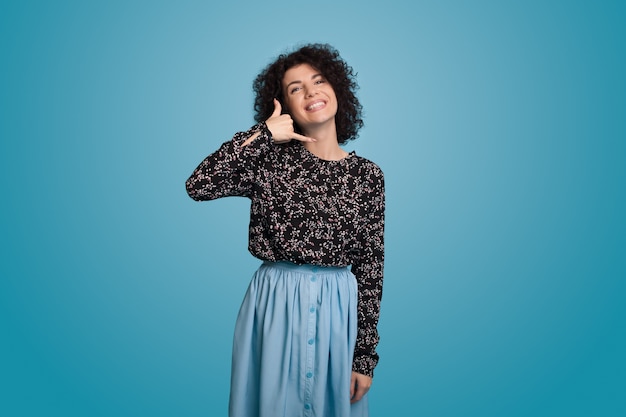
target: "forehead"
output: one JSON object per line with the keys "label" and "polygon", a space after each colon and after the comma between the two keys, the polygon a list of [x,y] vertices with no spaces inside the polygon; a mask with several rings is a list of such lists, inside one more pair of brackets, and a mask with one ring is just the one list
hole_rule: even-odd
{"label": "forehead", "polygon": [[321,72],[314,68],[308,64],[304,63],[292,67],[287,70],[284,75],[283,80],[283,84],[288,84],[295,81],[302,81],[310,79],[317,75]]}

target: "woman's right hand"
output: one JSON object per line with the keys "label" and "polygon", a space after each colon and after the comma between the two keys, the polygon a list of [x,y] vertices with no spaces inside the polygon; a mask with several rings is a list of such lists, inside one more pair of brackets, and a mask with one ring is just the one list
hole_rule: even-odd
{"label": "woman's right hand", "polygon": [[293,139],[305,142],[314,142],[317,140],[294,132],[293,120],[289,114],[281,114],[282,107],[279,101],[275,97],[274,102],[275,109],[273,113],[265,122],[269,131],[271,132],[274,142],[278,144],[283,143],[287,143]]}

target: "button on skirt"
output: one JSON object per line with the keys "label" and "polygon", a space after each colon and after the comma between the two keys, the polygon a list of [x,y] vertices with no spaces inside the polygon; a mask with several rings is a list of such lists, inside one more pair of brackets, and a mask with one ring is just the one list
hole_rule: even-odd
{"label": "button on skirt", "polygon": [[254,274],[241,306],[235,327],[229,410],[229,417],[368,417],[367,395],[359,402],[350,405],[350,384],[353,354],[357,331],[357,284],[354,276],[347,267],[324,267],[309,265],[297,265],[286,262],[264,262]]}

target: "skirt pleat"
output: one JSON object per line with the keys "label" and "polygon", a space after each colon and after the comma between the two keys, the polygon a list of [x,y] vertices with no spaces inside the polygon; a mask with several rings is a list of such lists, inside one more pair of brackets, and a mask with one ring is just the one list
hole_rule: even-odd
{"label": "skirt pleat", "polygon": [[359,402],[350,405],[350,384],[353,354],[357,331],[357,284],[354,276],[347,267],[324,267],[309,265],[297,265],[286,262],[264,262],[253,276],[239,311],[235,328],[229,410],[229,417],[368,417],[367,395]]}

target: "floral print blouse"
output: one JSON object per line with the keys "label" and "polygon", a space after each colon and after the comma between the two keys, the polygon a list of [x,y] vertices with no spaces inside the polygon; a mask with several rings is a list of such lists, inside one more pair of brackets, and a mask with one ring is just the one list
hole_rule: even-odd
{"label": "floral print blouse", "polygon": [[[353,371],[371,376],[378,361],[376,349],[379,339],[377,328],[382,293],[384,250],[384,211],[385,205],[383,173],[376,164],[351,152],[343,159],[336,161],[322,160],[311,153],[299,142],[294,140],[286,144],[275,144],[266,125],[262,122],[245,132],[240,132],[201,162],[186,182],[187,193],[196,201],[210,200],[228,196],[244,196],[252,200],[249,229],[249,252],[260,260],[279,261],[326,266],[350,266],[358,284],[358,331],[353,363]],[[242,146],[255,133],[259,134],[250,144]]]}

